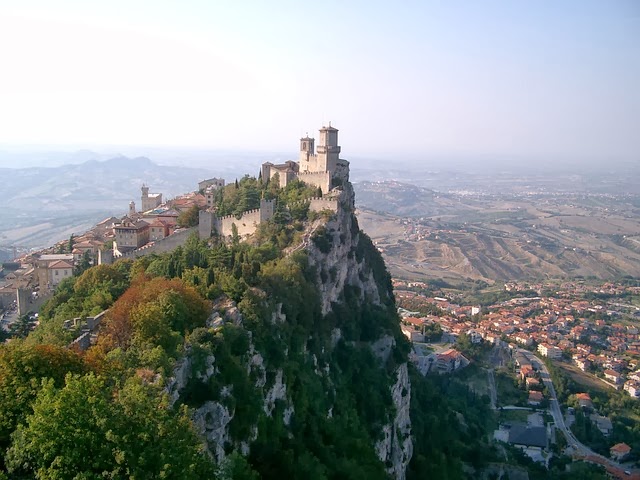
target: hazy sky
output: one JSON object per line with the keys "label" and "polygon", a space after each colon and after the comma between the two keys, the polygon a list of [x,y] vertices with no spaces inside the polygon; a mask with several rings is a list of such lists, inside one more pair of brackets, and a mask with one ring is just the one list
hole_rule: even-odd
{"label": "hazy sky", "polygon": [[264,1],[226,0],[140,1],[0,0],[0,144],[116,144],[194,146],[259,150],[295,151],[299,137],[331,121],[339,129],[344,156],[437,153],[519,155],[544,158],[595,158],[604,162],[615,157],[640,158],[640,0],[516,1]]}

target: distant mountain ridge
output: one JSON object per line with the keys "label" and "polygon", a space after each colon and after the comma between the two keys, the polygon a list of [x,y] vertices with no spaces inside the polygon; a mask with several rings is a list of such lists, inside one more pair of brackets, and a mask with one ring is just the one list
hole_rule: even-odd
{"label": "distant mountain ridge", "polygon": [[112,215],[122,215],[127,212],[129,202],[133,200],[139,209],[142,183],[148,185],[152,192],[162,193],[165,199],[196,190],[198,182],[215,175],[215,170],[158,165],[146,157],[130,158],[121,155],[104,161],[89,160],[79,164],[71,164],[54,167],[0,168],[0,176],[3,180],[1,195],[3,208],[0,212],[0,246],[14,244],[29,246],[46,246],[68,236],[85,230],[103,218]]}
{"label": "distant mountain ridge", "polygon": [[111,209],[118,208],[125,212],[129,201],[138,199],[140,195],[140,188],[143,183],[149,185],[153,191],[163,193],[163,197],[171,197],[197,189],[197,182],[212,174],[210,170],[157,165],[146,157],[129,158],[121,156],[104,161],[90,160],[80,164],[74,164],[48,168],[44,167],[34,167],[22,169],[0,169],[0,174],[4,180],[3,191],[6,205],[26,211],[72,209],[79,211],[97,208]]}

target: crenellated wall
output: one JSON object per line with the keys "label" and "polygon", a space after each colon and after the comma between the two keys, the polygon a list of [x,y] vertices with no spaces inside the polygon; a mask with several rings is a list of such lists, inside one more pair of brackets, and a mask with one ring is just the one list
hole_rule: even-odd
{"label": "crenellated wall", "polygon": [[238,235],[243,236],[250,235],[254,233],[261,221],[261,214],[260,209],[255,209],[243,213],[243,214],[239,220],[235,215],[230,215],[216,219],[214,226],[215,229],[218,234],[224,237],[233,235],[233,224],[236,225]]}
{"label": "crenellated wall", "polygon": [[323,194],[328,193],[331,188],[331,176],[330,172],[299,172],[298,175],[298,179],[303,182],[309,185],[321,188]]}
{"label": "crenellated wall", "polygon": [[235,224],[239,236],[253,235],[260,223],[268,221],[273,217],[275,209],[275,200],[269,200],[261,199],[261,208],[244,212],[242,216],[238,218],[234,215],[230,215],[222,217],[216,217],[215,213],[206,211],[201,211],[199,215],[199,221],[198,232],[201,239],[206,239],[210,238],[211,234],[215,233],[223,237],[228,237],[233,235],[233,225]]}
{"label": "crenellated wall", "polygon": [[310,211],[314,211],[319,212],[325,210],[330,210],[334,212],[338,212],[338,198],[333,198],[315,197],[310,199]]}

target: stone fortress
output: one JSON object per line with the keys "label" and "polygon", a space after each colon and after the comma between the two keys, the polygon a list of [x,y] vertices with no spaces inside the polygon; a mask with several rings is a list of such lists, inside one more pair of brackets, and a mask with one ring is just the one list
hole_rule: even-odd
{"label": "stone fortress", "polygon": [[[30,292],[36,284],[42,293],[54,289],[60,281],[74,275],[74,268],[86,255],[92,264],[109,264],[121,257],[135,258],[153,253],[161,253],[171,251],[184,244],[193,233],[198,233],[201,239],[208,239],[214,234],[227,238],[231,237],[235,230],[241,238],[254,234],[260,224],[272,218],[275,211],[275,201],[261,199],[260,208],[242,213],[240,218],[233,215],[222,217],[216,215],[214,203],[216,190],[225,186],[224,179],[212,178],[198,183],[198,190],[164,202],[161,193],[150,193],[147,184],[141,187],[140,210],[136,210],[136,202],[130,201],[127,216],[107,218],[85,233],[74,238],[72,251],[62,254],[57,251],[68,245],[67,241],[60,242],[54,247],[35,255],[25,262],[26,267],[6,275],[7,284],[0,288],[0,306],[17,302],[21,313],[25,313],[32,300]],[[338,130],[330,126],[320,128],[320,141],[315,152],[315,139],[308,136],[300,139],[299,160],[276,164],[267,162],[262,165],[261,173],[263,181],[277,182],[281,188],[296,178],[322,191],[322,195],[308,200],[310,211],[330,210],[337,212],[343,199],[352,202],[352,198],[341,187],[349,181],[349,162],[339,158]],[[200,210],[198,227],[182,228],[177,224],[178,216],[196,204]]]}
{"label": "stone fortress", "polygon": [[289,161],[282,164],[264,163],[261,170],[262,178],[271,180],[277,175],[280,187],[284,187],[294,179],[298,179],[309,185],[319,187],[324,195],[328,193],[335,187],[349,180],[349,162],[338,157],[342,149],[338,144],[338,130],[329,125],[328,127],[323,127],[319,130],[320,140],[316,154],[314,149],[315,139],[307,136],[300,139],[300,145],[299,162]]}
{"label": "stone fortress", "polygon": [[[261,172],[263,181],[277,181],[281,189],[292,181],[297,179],[311,186],[318,187],[324,196],[310,199],[310,211],[330,210],[337,211],[339,192],[333,190],[349,181],[349,162],[339,158],[341,149],[338,143],[338,130],[330,125],[319,129],[320,141],[315,154],[315,139],[307,136],[300,139],[299,161],[290,161],[280,164],[274,164],[270,162],[262,163]],[[274,216],[275,206],[274,201],[261,199],[260,209],[245,212],[239,219],[233,215],[218,217],[212,207],[200,212],[198,232],[201,239],[208,239],[214,233],[224,237],[232,236],[234,228],[239,236],[247,236],[253,234],[260,223],[267,221]]]}
{"label": "stone fortress", "polygon": [[[259,208],[245,212],[239,217],[232,215],[217,217],[214,202],[216,190],[225,187],[224,179],[212,178],[199,182],[197,191],[163,203],[162,193],[149,193],[149,186],[143,185],[141,189],[141,210],[137,212],[135,203],[130,201],[128,214],[120,219],[113,222],[113,248],[108,251],[99,250],[96,255],[97,263],[110,263],[121,257],[134,258],[145,255],[170,251],[183,244],[193,232],[197,232],[201,239],[209,239],[213,234],[227,239],[236,234],[242,238],[253,234],[260,224],[272,218],[275,212],[275,201],[262,199]],[[267,161],[261,166],[262,181],[278,182],[280,189],[297,179],[313,187],[317,187],[323,195],[309,199],[310,211],[337,210],[342,191],[340,187],[349,181],[349,162],[339,157],[341,149],[338,143],[338,130],[330,125],[319,129],[320,139],[316,152],[315,139],[308,136],[300,139],[299,160],[276,164]],[[177,224],[177,216],[195,204],[200,208],[197,228],[180,228]]]}

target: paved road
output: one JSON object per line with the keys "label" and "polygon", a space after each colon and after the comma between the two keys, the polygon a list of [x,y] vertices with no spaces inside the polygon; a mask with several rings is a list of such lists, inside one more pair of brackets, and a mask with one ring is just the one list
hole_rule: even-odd
{"label": "paved road", "polygon": [[[625,468],[619,464],[593,451],[587,446],[583,444],[578,440],[570,429],[566,426],[551,378],[550,374],[544,362],[532,353],[526,350],[519,349],[520,353],[524,354],[539,371],[544,384],[548,389],[550,396],[549,402],[551,411],[556,427],[563,432],[567,441],[573,448],[577,456],[586,457],[591,461],[595,461],[600,464],[611,469],[611,472],[620,478],[631,478],[623,475]],[[640,474],[640,470],[634,469],[632,478],[636,478],[636,475]]]}

